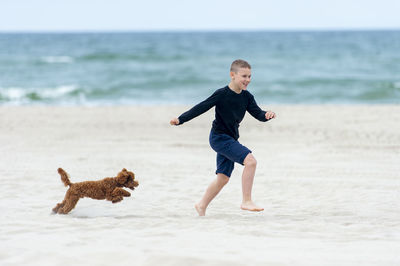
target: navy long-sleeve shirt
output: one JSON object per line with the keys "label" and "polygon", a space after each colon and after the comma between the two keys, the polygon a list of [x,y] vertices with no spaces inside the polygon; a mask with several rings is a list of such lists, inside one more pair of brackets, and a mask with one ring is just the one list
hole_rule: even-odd
{"label": "navy long-sleeve shirt", "polygon": [[247,110],[254,118],[264,122],[268,120],[264,117],[266,112],[260,109],[251,93],[246,90],[242,90],[239,94],[235,92],[227,86],[226,87],[216,90],[210,97],[196,105],[188,111],[179,116],[179,125],[184,123],[204,113],[215,106],[215,120],[213,121],[212,128],[216,133],[221,133],[226,134],[232,137],[236,140],[239,138],[239,125]]}

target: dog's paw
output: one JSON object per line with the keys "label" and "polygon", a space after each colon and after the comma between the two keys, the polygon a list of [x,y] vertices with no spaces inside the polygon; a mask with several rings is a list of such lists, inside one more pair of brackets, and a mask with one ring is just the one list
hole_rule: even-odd
{"label": "dog's paw", "polygon": [[114,197],[112,201],[113,205],[115,203],[117,203],[123,200],[123,197],[121,196],[116,196],[118,197]]}

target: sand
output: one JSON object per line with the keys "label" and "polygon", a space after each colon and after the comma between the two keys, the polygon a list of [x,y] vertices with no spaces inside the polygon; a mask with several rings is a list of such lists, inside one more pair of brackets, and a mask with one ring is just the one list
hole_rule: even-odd
{"label": "sand", "polygon": [[[260,123],[247,114],[241,125],[241,142],[252,150],[258,161],[257,172],[253,192],[254,201],[266,209],[259,214],[240,210],[242,166],[236,165],[230,182],[210,205],[206,217],[198,217],[193,206],[215,176],[215,154],[208,145],[208,135],[213,115],[211,111],[181,126],[169,126],[170,118],[177,116],[189,107],[182,106],[68,107],[0,107],[0,265],[164,265],[400,265],[400,105],[337,105],[291,106],[279,105],[269,107],[279,115],[273,122]],[[135,172],[141,186],[119,204],[83,198],[69,215],[52,215],[51,210],[64,196],[66,190],[55,170],[62,166],[71,176],[72,182],[98,179],[114,175],[124,167]]]}

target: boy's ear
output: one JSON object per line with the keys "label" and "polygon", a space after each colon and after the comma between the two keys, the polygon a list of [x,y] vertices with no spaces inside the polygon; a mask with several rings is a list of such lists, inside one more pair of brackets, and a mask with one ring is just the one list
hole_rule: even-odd
{"label": "boy's ear", "polygon": [[231,71],[230,70],[230,75],[231,79],[233,79],[235,74],[235,72]]}

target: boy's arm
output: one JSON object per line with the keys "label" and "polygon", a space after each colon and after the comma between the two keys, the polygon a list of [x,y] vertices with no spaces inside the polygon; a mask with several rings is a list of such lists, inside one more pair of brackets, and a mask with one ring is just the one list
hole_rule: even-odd
{"label": "boy's arm", "polygon": [[173,125],[180,125],[204,113],[210,109],[214,106],[215,106],[222,94],[222,90],[217,90],[209,97],[205,100],[196,105],[192,108],[178,117],[171,120],[170,124]]}
{"label": "boy's arm", "polygon": [[247,110],[252,116],[260,121],[264,122],[269,120],[273,118],[275,118],[275,113],[270,111],[263,111],[257,104],[255,100],[253,95],[250,94],[249,103],[247,107]]}

